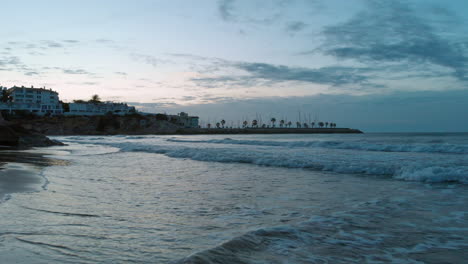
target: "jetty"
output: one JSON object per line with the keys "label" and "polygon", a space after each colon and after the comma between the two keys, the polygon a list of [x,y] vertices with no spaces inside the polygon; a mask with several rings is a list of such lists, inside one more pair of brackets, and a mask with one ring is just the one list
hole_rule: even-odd
{"label": "jetty", "polygon": [[187,135],[208,134],[359,134],[364,133],[358,129],[344,128],[185,128],[177,130],[175,134]]}

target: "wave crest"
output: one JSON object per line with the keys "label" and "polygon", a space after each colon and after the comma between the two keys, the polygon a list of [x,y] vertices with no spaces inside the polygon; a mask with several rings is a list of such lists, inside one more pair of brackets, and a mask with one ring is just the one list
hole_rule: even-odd
{"label": "wave crest", "polygon": [[240,145],[265,146],[299,148],[308,148],[312,147],[336,149],[344,149],[370,151],[391,152],[409,152],[432,153],[444,153],[463,154],[468,153],[468,145],[458,144],[439,143],[437,144],[433,143],[403,144],[382,144],[366,142],[350,141],[352,142],[340,141],[295,141],[291,142],[277,141],[245,140],[237,140],[228,138],[224,139],[202,140],[194,140],[174,139],[166,139],[170,142],[189,143],[227,144]]}

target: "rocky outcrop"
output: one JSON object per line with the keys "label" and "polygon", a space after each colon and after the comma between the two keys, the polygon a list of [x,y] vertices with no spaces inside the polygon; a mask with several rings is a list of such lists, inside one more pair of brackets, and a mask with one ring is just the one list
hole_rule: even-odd
{"label": "rocky outcrop", "polygon": [[0,146],[6,146],[18,148],[43,147],[51,146],[56,145],[63,145],[62,143],[54,140],[50,139],[44,135],[32,129],[32,127],[28,128],[22,126],[18,120],[14,122],[5,121],[0,112]]}
{"label": "rocky outcrop", "polygon": [[0,145],[9,146],[17,146],[19,141],[19,137],[11,127],[4,125],[0,125]]}
{"label": "rocky outcrop", "polygon": [[15,121],[18,125],[27,130],[48,135],[109,135],[124,134],[128,135],[163,134],[175,134],[181,127],[165,120],[158,120],[156,116],[146,116],[134,114],[136,115],[120,116],[113,115],[99,116],[74,116],[64,117],[66,116],[56,117],[40,118],[28,120],[19,120]]}

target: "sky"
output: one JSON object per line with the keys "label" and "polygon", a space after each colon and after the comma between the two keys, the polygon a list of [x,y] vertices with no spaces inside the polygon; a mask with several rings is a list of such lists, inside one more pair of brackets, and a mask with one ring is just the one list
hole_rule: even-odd
{"label": "sky", "polygon": [[468,1],[462,0],[380,0],[172,0],[99,0],[64,1],[60,0],[0,0],[1,15],[0,38],[0,85],[8,87],[19,85],[50,88],[58,92],[62,100],[87,99],[96,93],[104,100],[130,103],[145,112],[175,113],[184,111],[200,116],[202,123],[213,123],[225,118],[233,127],[243,120],[276,118],[302,122],[319,121],[335,122],[341,127],[359,128],[367,132],[468,132]]}

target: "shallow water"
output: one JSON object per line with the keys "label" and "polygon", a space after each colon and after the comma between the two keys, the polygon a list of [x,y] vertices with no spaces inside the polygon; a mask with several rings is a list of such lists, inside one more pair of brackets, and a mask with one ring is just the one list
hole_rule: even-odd
{"label": "shallow water", "polygon": [[49,166],[40,173],[49,181],[44,191],[13,194],[10,200],[1,204],[0,254],[5,262],[31,263],[234,263],[461,263],[468,258],[468,187],[467,134],[366,134],[362,135],[260,135],[212,136],[124,136],[102,137],[61,137],[69,146],[50,148],[52,157],[71,161],[68,166]]}

